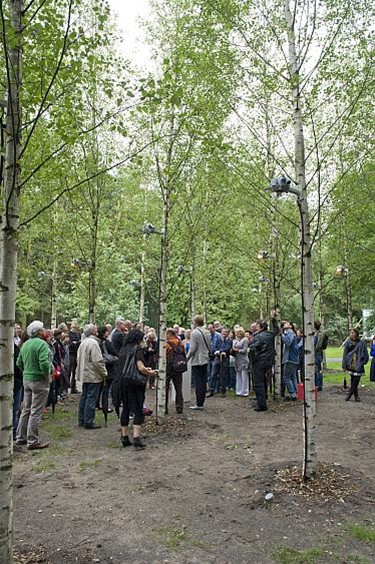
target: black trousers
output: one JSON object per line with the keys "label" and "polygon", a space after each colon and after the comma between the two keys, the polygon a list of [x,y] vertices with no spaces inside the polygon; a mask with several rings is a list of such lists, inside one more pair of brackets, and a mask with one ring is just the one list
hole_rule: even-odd
{"label": "black trousers", "polygon": [[348,398],[350,398],[354,393],[354,397],[356,398],[359,397],[358,390],[359,382],[360,384],[361,375],[357,376],[351,375],[351,382],[350,389],[348,394]]}
{"label": "black trousers", "polygon": [[129,422],[130,414],[132,413],[134,414],[133,425],[141,425],[144,421],[143,409],[143,405],[145,397],[145,387],[138,387],[123,383],[121,391],[122,397],[123,409],[120,420],[121,426],[128,426]]}
{"label": "black trousers", "polygon": [[166,413],[168,413],[168,403],[170,383],[172,381],[175,389],[176,395],[175,405],[177,413],[182,413],[183,409],[182,381],[183,376],[182,373],[173,372],[168,370],[166,378]]}
{"label": "black trousers", "polygon": [[203,407],[206,395],[207,382],[208,368],[208,364],[200,365],[192,366],[192,378],[195,383],[196,395],[196,403],[198,407]]}
{"label": "black trousers", "polygon": [[254,388],[256,395],[258,407],[261,409],[267,408],[267,376],[272,364],[268,362],[257,361],[253,363],[252,368],[254,379]]}
{"label": "black trousers", "polygon": [[221,393],[225,393],[226,391],[228,379],[229,369],[229,359],[220,360],[215,357],[212,368],[211,380],[210,385],[210,391],[214,393],[218,386]]}

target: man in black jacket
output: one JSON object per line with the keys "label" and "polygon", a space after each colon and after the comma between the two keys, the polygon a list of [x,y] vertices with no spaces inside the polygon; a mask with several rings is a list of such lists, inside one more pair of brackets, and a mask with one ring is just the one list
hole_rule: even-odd
{"label": "man in black jacket", "polygon": [[258,412],[267,410],[266,390],[267,388],[267,374],[272,367],[276,355],[275,342],[275,336],[279,333],[279,329],[275,314],[273,311],[271,322],[272,328],[269,332],[267,322],[263,320],[256,321],[257,330],[250,345],[250,351],[252,363],[252,369],[254,380],[254,385],[257,401],[257,405],[253,410]]}

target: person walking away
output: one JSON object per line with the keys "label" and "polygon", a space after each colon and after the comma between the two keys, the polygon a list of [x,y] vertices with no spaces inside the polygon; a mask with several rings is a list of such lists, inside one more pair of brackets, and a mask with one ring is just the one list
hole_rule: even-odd
{"label": "person walking away", "polygon": [[[183,373],[187,370],[177,371],[178,367],[175,361],[176,359],[180,358],[181,362],[186,359],[185,350],[180,340],[173,329],[167,329],[166,334],[166,356],[167,360],[166,381],[166,414],[168,414],[168,406],[170,382],[172,381],[174,386],[176,395],[175,404],[176,412],[181,415],[183,411],[183,404],[182,383]],[[187,364],[185,364],[185,368],[187,369]]]}
{"label": "person walking away", "polygon": [[299,341],[293,324],[288,321],[284,321],[283,326],[282,341],[284,346],[282,363],[284,368],[283,371],[283,375],[286,388],[288,389],[289,397],[284,397],[285,401],[296,401],[297,397],[297,372],[300,360],[300,350],[301,344]]}
{"label": "person walking away", "polygon": [[69,339],[68,347],[69,353],[70,380],[70,391],[72,395],[78,393],[76,386],[76,377],[77,359],[78,349],[80,345],[81,341],[81,333],[79,329],[78,323],[76,319],[73,319],[71,323],[70,329],[68,333]]}
{"label": "person walking away", "polygon": [[235,355],[236,383],[236,396],[247,397],[249,394],[249,377],[248,370],[249,366],[248,351],[249,342],[245,335],[245,330],[240,326],[235,332],[235,338],[232,349]]}
{"label": "person walking away", "polygon": [[349,391],[345,401],[349,401],[353,394],[356,402],[360,402],[358,388],[362,374],[365,372],[364,366],[368,363],[369,357],[367,347],[365,341],[361,339],[357,328],[352,328],[350,331],[349,338],[346,340],[343,353],[342,368],[347,372],[348,372],[351,378],[351,383]]}
{"label": "person walking away", "polygon": [[106,370],[102,353],[100,347],[100,342],[97,336],[98,332],[95,324],[89,324],[85,326],[83,333],[84,338],[78,350],[77,360],[76,381],[82,383],[82,391],[79,404],[78,421],[78,425],[87,429],[99,429],[100,425],[95,424],[95,408],[102,383],[106,381],[108,375]]}
{"label": "person walking away", "polygon": [[[144,405],[146,385],[140,386],[129,382],[121,376],[126,362],[130,354],[135,354],[136,364],[138,371],[146,377],[152,376],[157,377],[158,372],[146,366],[144,354],[145,343],[144,338],[144,334],[141,330],[132,329],[126,336],[119,354],[118,369],[115,390],[113,394],[113,401],[117,414],[122,403],[123,407],[120,419],[122,433],[121,442],[124,448],[133,444],[135,449],[140,450],[147,447],[142,438],[142,425],[144,421],[143,404]],[[133,443],[129,440],[129,424],[130,414],[134,414],[133,423]]]}
{"label": "person walking away", "polygon": [[250,350],[252,370],[254,381],[254,388],[257,401],[257,405],[253,411],[260,412],[268,410],[267,401],[267,376],[273,365],[276,354],[275,343],[275,338],[279,331],[275,312],[272,312],[271,325],[271,329],[269,332],[267,322],[263,320],[258,320],[252,328],[252,340],[250,344]]}
{"label": "person walking away", "polygon": [[196,397],[196,404],[189,408],[193,410],[203,410],[205,401],[207,382],[207,372],[210,355],[212,351],[211,346],[211,337],[209,331],[204,328],[204,318],[200,315],[196,315],[193,321],[194,328],[191,334],[190,349],[187,357],[187,361],[191,360],[192,372],[192,379],[195,383]]}
{"label": "person walking away", "polygon": [[28,450],[34,450],[47,448],[49,444],[40,442],[38,429],[46,403],[49,391],[49,380],[52,366],[50,359],[50,352],[47,343],[43,340],[44,326],[41,321],[35,319],[27,328],[27,333],[30,338],[21,347],[17,360],[17,365],[23,374],[24,398],[23,407],[18,426],[16,436],[16,444],[19,445],[27,444]]}
{"label": "person walking away", "polygon": [[370,355],[372,358],[371,366],[370,371],[370,380],[371,382],[375,382],[375,334],[372,338],[370,351]]}

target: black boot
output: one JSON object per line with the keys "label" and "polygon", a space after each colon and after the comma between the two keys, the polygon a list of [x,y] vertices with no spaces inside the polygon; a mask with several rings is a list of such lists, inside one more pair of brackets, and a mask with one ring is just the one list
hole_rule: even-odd
{"label": "black boot", "polygon": [[345,401],[349,401],[350,400],[352,396],[352,392],[350,392],[347,396]]}
{"label": "black boot", "polygon": [[136,449],[137,450],[145,449],[146,445],[142,439],[141,437],[133,437],[133,445]]}
{"label": "black boot", "polygon": [[121,442],[124,448],[132,445],[132,443],[127,435],[121,437]]}

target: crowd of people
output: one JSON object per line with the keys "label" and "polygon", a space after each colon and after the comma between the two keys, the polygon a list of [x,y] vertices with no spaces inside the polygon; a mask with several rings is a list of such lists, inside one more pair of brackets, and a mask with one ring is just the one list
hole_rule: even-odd
{"label": "crowd of people", "polygon": [[[154,390],[158,380],[159,344],[155,329],[139,323],[133,323],[121,316],[116,318],[115,326],[87,324],[81,332],[76,319],[69,326],[62,322],[55,330],[45,329],[41,321],[32,321],[25,332],[16,324],[14,335],[14,365],[13,437],[18,446],[26,445],[29,450],[44,449],[49,445],[40,441],[38,429],[43,413],[62,401],[69,394],[80,393],[78,412],[78,426],[88,430],[101,428],[95,421],[96,410],[101,409],[106,415],[114,410],[121,423],[121,442],[124,447],[133,445],[135,449],[142,449],[146,446],[142,437],[142,425],[146,416],[152,413],[145,403],[146,386]],[[276,353],[276,336],[280,334],[281,350],[281,395],[285,401],[297,401],[298,383],[304,383],[303,334],[291,321],[278,322],[273,310],[270,324],[263,320],[255,321],[248,330],[238,325],[231,329],[224,327],[218,320],[205,326],[203,316],[196,315],[192,329],[184,329],[176,325],[166,331],[166,413],[168,413],[170,387],[173,383],[176,414],[184,413],[184,383],[195,389],[196,403],[190,406],[191,410],[200,411],[204,409],[206,399],[217,394],[224,398],[230,389],[239,397],[248,397],[252,388],[255,393],[256,404],[253,411],[260,412],[268,410],[268,396],[274,388],[274,369]],[[345,400],[360,401],[358,387],[369,358],[366,342],[360,338],[358,330],[354,327],[344,345],[342,367],[350,376],[350,387]],[[315,379],[316,391],[323,391],[322,362],[328,340],[319,321],[314,321]],[[371,344],[372,364],[369,378],[375,382],[375,336]],[[132,419],[132,440],[129,435],[129,424]]]}

